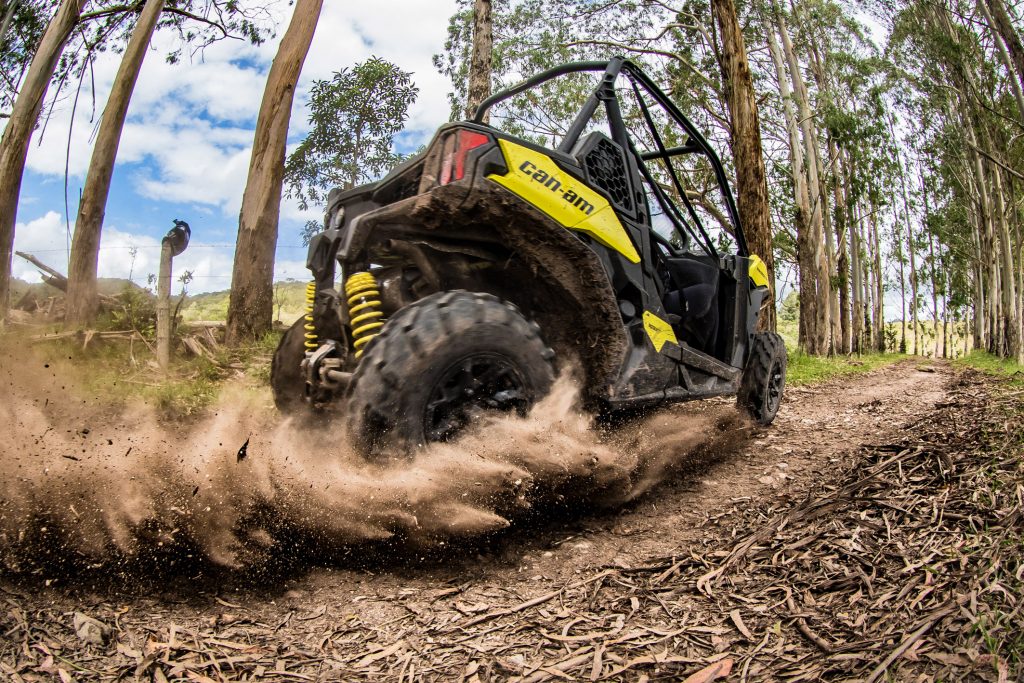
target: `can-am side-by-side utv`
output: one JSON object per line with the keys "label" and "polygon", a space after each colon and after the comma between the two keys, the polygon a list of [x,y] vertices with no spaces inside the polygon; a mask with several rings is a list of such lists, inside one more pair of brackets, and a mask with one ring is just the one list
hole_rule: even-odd
{"label": "can-am side-by-side utv", "polygon": [[[642,70],[624,58],[603,62],[570,63],[535,76],[482,102],[473,120],[443,125],[424,150],[379,181],[329,195],[324,231],[311,240],[307,264],[315,278],[307,288],[308,313],[285,334],[272,362],[272,387],[278,408],[319,410],[336,403],[353,444],[366,455],[409,451],[425,443],[448,440],[486,411],[525,411],[549,390],[559,368],[576,367],[588,407],[609,410],[736,394],[738,407],[764,426],[775,418],[784,388],[787,356],[779,335],[754,331],[760,310],[770,293],[764,261],[749,252],[723,165],[702,134]],[[504,133],[483,122],[490,107],[554,79],[587,72],[597,73],[596,85],[555,149]],[[700,156],[723,202],[715,215],[726,238],[713,239],[679,162]],[[622,116],[626,106],[642,132],[633,135]],[[342,287],[334,288],[339,266]]]}

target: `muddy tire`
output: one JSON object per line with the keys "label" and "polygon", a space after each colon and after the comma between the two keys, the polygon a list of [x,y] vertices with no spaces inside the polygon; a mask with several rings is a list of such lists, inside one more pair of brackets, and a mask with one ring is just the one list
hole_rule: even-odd
{"label": "muddy tire", "polygon": [[783,340],[778,334],[770,332],[758,332],[754,336],[749,356],[742,378],[737,398],[738,408],[758,424],[764,426],[769,425],[775,418],[780,407],[785,384],[787,364],[787,354]]}
{"label": "muddy tire", "polygon": [[307,407],[304,399],[305,387],[305,379],[301,371],[300,365],[305,356],[304,341],[304,317],[300,317],[283,335],[272,358],[270,381],[274,402],[279,411],[285,414],[290,414]]}
{"label": "muddy tire", "polygon": [[450,440],[483,412],[496,411],[525,413],[533,403],[547,393],[554,379],[553,351],[542,342],[539,326],[527,320],[514,305],[487,294],[453,291],[431,295],[398,311],[385,325],[378,336],[370,342],[352,377],[345,413],[349,438],[359,452],[374,459],[385,454],[407,454],[425,443]]}

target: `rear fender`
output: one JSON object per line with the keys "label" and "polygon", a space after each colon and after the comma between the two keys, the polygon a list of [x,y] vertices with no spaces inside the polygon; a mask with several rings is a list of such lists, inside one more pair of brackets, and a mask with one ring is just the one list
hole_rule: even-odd
{"label": "rear fender", "polygon": [[420,269],[408,250],[394,249],[396,242],[426,244],[417,257],[430,259],[441,290],[462,288],[491,293],[513,303],[540,325],[545,341],[554,348],[564,364],[567,359],[579,359],[588,398],[604,398],[617,378],[626,359],[629,341],[607,272],[595,251],[544,213],[491,182],[482,179],[473,185],[457,184],[437,186],[424,193],[361,215],[353,223],[338,255],[347,273],[375,264],[388,264],[401,260]]}

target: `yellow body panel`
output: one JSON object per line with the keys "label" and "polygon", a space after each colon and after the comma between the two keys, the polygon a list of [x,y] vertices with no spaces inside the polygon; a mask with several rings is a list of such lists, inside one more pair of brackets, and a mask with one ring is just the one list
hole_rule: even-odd
{"label": "yellow body panel", "polygon": [[766,265],[760,257],[754,254],[750,255],[749,277],[754,285],[760,287],[767,287],[769,284],[769,273]]}
{"label": "yellow body panel", "polygon": [[659,354],[666,342],[670,342],[678,346],[678,340],[670,324],[649,311],[644,311],[643,316],[644,328],[656,350]]}
{"label": "yellow body panel", "polygon": [[492,174],[487,177],[529,202],[566,228],[583,232],[602,244],[620,253],[633,263],[640,263],[640,257],[626,230],[607,201],[583,182],[562,171],[551,158],[541,153],[500,138],[499,143],[510,171],[505,175]]}

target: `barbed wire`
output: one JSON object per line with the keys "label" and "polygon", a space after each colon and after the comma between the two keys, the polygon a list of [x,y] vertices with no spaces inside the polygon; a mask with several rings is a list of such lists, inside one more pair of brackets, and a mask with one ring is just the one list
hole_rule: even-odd
{"label": "barbed wire", "polygon": [[[158,250],[162,247],[159,243],[154,245],[118,245],[114,246],[100,247],[100,251],[106,251],[118,249],[128,250],[135,249],[141,250],[146,249]],[[234,249],[236,244],[190,244],[188,250],[199,249],[208,249],[215,248],[219,249],[228,248]],[[66,248],[58,249],[35,249],[31,250],[32,254],[51,253],[68,253]],[[278,245],[276,249],[308,249],[308,246],[300,245]]]}

